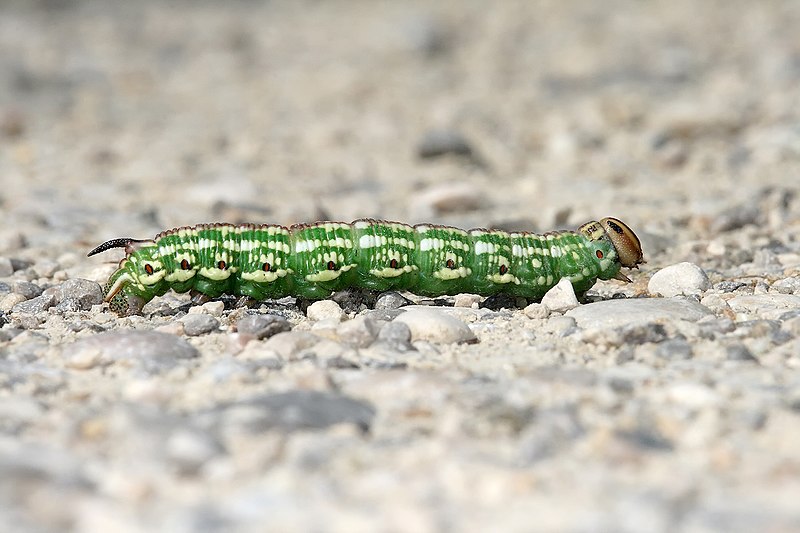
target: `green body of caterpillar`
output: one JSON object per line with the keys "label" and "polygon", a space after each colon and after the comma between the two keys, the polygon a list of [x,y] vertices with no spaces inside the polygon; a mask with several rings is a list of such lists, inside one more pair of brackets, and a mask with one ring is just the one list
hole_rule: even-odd
{"label": "green body of caterpillar", "polygon": [[622,222],[612,217],[583,224],[577,232],[555,232],[542,235],[478,229],[468,230],[432,225],[411,225],[368,219],[357,220],[352,223],[321,222],[294,226],[210,224],[164,231],[152,240],[116,239],[98,246],[90,255],[115,247],[125,247],[127,254],[106,284],[105,295],[115,312],[136,315],[145,303],[171,289],[177,292],[195,291],[213,298],[225,294],[248,296],[258,300],[295,296],[310,299],[324,299],[337,290],[354,287],[377,291],[407,290],[427,297],[467,292],[487,296],[501,293],[538,300],[563,277],[569,279],[579,295],[589,289],[597,279],[627,279],[619,270],[642,263],[641,245],[633,232]]}

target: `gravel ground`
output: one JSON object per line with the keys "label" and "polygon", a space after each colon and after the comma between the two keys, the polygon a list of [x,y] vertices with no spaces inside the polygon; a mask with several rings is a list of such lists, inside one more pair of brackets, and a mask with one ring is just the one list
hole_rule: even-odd
{"label": "gravel ground", "polygon": [[[800,22],[800,3],[790,1],[516,2],[98,2],[10,0],[0,6],[0,516],[4,531],[311,531],[352,532],[398,531],[800,531]],[[490,310],[468,295],[396,309],[397,296],[358,312],[332,301],[316,303],[302,314],[290,300],[239,310],[219,301],[191,307],[185,295],[168,294],[148,304],[143,317],[118,318],[100,303],[99,289],[122,255],[117,251],[86,259],[86,251],[110,237],[150,237],[166,227],[217,220],[282,223],[366,217],[539,231],[572,226],[607,215],[623,218],[642,238],[647,262],[630,283],[601,282],[578,307],[564,293],[525,308]]]}

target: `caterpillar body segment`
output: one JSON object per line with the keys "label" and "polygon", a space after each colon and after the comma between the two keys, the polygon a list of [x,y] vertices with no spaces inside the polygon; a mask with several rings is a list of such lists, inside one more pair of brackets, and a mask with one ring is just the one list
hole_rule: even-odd
{"label": "caterpillar body segment", "polygon": [[518,233],[480,229],[467,230],[423,223],[415,226],[381,220],[361,219],[351,223],[323,222],[290,226],[243,224],[203,224],[164,231],[151,240],[115,239],[99,245],[88,255],[123,246],[127,254],[104,288],[105,298],[119,314],[138,314],[145,303],[169,290],[184,292],[191,290],[214,298],[226,293],[260,300],[294,296],[306,299],[325,299],[338,289],[359,288],[375,291],[408,290],[424,297],[469,293],[488,296],[500,293],[538,300],[563,277],[570,280],[578,294],[586,291],[599,279],[630,280],[620,272],[621,267],[634,267],[643,262],[641,244],[631,229],[616,218],[607,218],[582,225],[576,232]]}

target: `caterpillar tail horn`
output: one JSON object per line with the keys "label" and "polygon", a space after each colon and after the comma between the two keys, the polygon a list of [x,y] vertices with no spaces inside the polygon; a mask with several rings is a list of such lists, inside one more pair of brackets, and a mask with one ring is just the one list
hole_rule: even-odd
{"label": "caterpillar tail horn", "polygon": [[129,254],[137,248],[131,245],[147,242],[152,242],[152,240],[147,239],[117,238],[104,242],[89,252],[86,257],[89,257],[101,253],[113,248],[125,248],[126,254]]}

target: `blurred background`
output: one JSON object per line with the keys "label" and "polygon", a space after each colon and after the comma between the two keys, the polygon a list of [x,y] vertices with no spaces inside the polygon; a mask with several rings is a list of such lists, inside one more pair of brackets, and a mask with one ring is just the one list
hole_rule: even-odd
{"label": "blurred background", "polygon": [[796,188],[800,155],[800,2],[743,2],[423,1],[178,1],[6,0],[0,7],[0,250],[30,249],[29,254],[81,251],[105,239],[125,235],[146,238],[167,227],[208,221],[293,223],[323,219],[348,220],[368,216],[404,221],[545,231],[608,215],[620,217],[644,235],[652,256],[678,240],[704,236],[709,229],[731,226],[728,216],[778,187]]}

